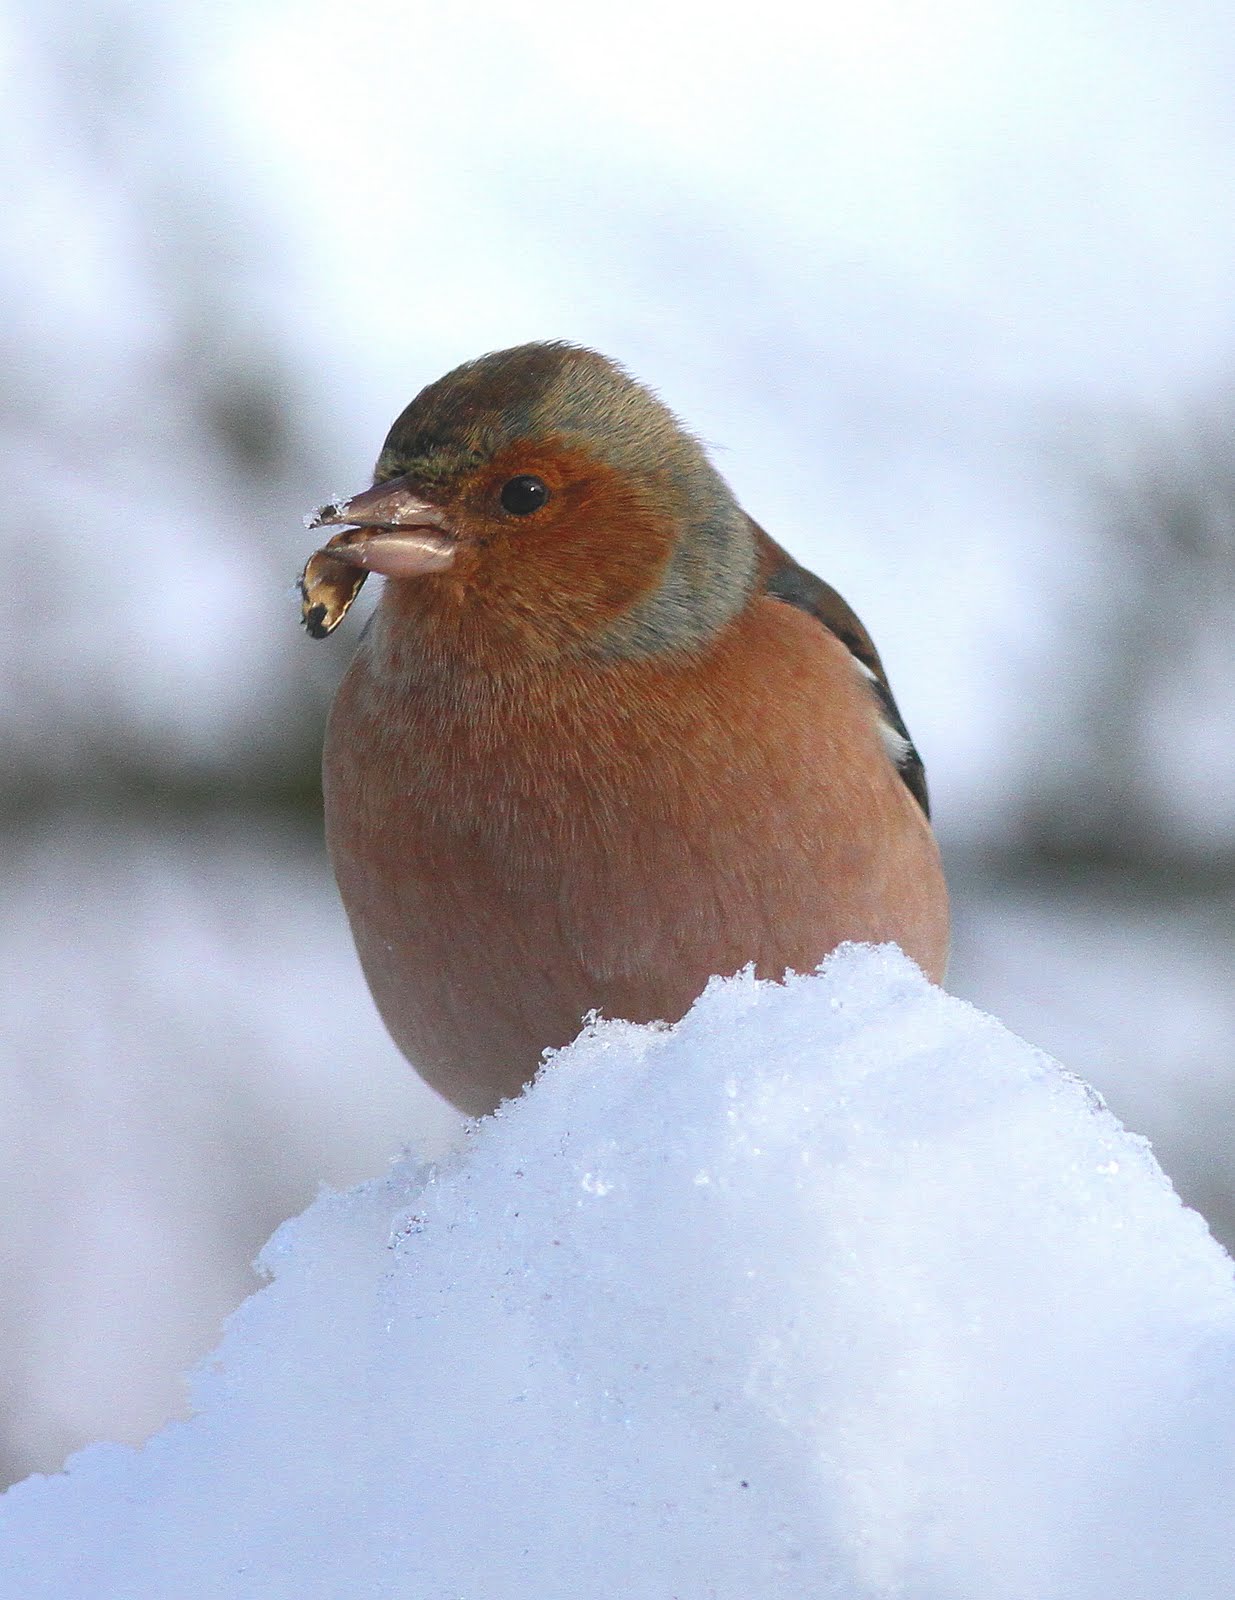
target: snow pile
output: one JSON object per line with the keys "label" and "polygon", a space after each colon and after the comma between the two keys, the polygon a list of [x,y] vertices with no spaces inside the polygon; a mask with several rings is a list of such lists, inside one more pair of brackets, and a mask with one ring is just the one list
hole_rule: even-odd
{"label": "snow pile", "polygon": [[1081,1084],[984,1015],[933,988],[894,950],[845,949],[816,977],[774,987],[743,977],[714,985],[674,1030],[600,1024],[559,1057],[529,1094],[477,1128],[466,1152],[436,1172],[405,1163],[384,1180],[320,1201],[274,1236],[264,1255],[275,1280],[237,1313],[214,1363],[197,1378],[195,1419],[169,1427],[141,1451],[98,1445],[75,1458],[67,1475],[19,1484],[2,1502],[0,1594],[81,1599],[412,1597],[416,1600],[770,1600],[891,1595],[947,1600],[1221,1597],[1235,1592],[1235,1286],[1230,1262],[1170,1190],[1143,1142],[1127,1134]]}

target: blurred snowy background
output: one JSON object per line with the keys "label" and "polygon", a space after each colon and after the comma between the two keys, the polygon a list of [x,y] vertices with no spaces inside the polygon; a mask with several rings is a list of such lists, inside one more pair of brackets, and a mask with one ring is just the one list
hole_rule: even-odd
{"label": "blurred snowy background", "polygon": [[621,358],[709,440],[750,512],[848,596],[873,631],[927,765],[956,900],[953,987],[1095,1082],[1226,1242],[1235,1240],[1235,690],[1235,16],[1216,2],[922,3],[763,7],[755,31],[684,0],[631,0],[619,10],[258,0],[224,6],[26,2],[0,17],[5,198],[0,227],[0,440],[7,493],[0,788],[5,842],[1,1387],[5,1477],[53,1467],[87,1438],[140,1439],[183,1404],[179,1373],[215,1343],[221,1318],[255,1283],[247,1264],[272,1228],[317,1191],[375,1173],[404,1144],[432,1151],[457,1130],[384,1039],[354,961],[320,848],[316,766],[324,708],[357,630],[316,646],[299,631],[293,580],[308,547],[300,515],[330,494],[360,488],[390,420],[420,386],[467,356],[534,337],[572,337]]}

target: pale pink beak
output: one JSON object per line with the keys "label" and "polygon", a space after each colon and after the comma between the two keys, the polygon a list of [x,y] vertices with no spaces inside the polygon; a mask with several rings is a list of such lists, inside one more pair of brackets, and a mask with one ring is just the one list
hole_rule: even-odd
{"label": "pale pink beak", "polygon": [[407,578],[445,570],[455,559],[459,544],[443,511],[414,494],[406,478],[397,478],[338,502],[319,508],[309,522],[310,528],[355,524],[352,530],[336,535],[321,552],[349,565],[390,578]]}

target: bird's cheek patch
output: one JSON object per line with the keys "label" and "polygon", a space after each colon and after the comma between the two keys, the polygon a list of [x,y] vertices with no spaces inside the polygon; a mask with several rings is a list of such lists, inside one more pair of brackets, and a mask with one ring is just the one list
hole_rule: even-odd
{"label": "bird's cheek patch", "polygon": [[327,637],[343,619],[367,577],[367,571],[333,557],[328,544],[309,558],[299,580],[302,602],[302,621],[310,636],[318,639]]}

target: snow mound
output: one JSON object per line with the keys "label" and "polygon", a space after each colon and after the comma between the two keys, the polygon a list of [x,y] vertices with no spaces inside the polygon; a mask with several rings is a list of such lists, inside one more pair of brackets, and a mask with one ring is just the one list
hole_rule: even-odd
{"label": "snow mound", "polygon": [[64,1475],[21,1483],[1,1502],[0,1593],[24,1597],[501,1600],[765,1600],[902,1595],[919,1600],[1065,1600],[1228,1596],[1235,1591],[1235,1285],[1230,1261],[1175,1196],[1142,1141],[1126,1133],[1085,1086],[981,1013],[930,986],[896,950],[846,947],[815,976],[776,986],[745,976],[714,984],[675,1029],[599,1023],[557,1057],[528,1094],[478,1126],[460,1157],[435,1171],[406,1160],[381,1181],[321,1200],[274,1236],[262,1258],[274,1281],[241,1308],[195,1390],[197,1413],[136,1451],[108,1444],[80,1453]]}

